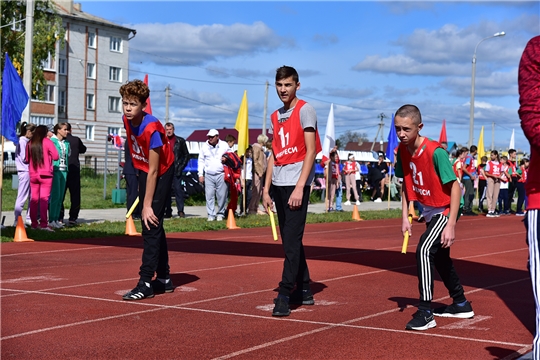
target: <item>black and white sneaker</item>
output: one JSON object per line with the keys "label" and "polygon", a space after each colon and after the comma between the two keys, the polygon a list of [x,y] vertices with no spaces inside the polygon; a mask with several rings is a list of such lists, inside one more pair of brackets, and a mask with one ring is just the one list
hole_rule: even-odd
{"label": "black and white sneaker", "polygon": [[123,295],[123,300],[129,300],[127,301],[137,300],[141,300],[147,298],[152,298],[154,297],[154,293],[152,287],[143,282],[139,282],[136,287],[127,293]]}
{"label": "black and white sneaker", "polygon": [[448,317],[466,319],[474,317],[474,312],[470,303],[468,301],[462,306],[458,306],[460,305],[454,303],[448,306],[444,306],[434,310],[434,315],[442,317]]}
{"label": "black and white sneaker", "polygon": [[151,285],[152,288],[154,293],[159,293],[157,294],[166,293],[170,293],[174,291],[174,287],[171,279],[164,280],[167,282],[162,282],[161,280],[156,278],[155,280],[152,280]]}
{"label": "black and white sneaker", "polygon": [[413,319],[407,323],[406,328],[408,330],[414,330],[421,331],[436,327],[436,323],[432,313],[428,311],[419,309],[413,316]]}
{"label": "black and white sneaker", "polygon": [[[294,290],[291,294],[289,299],[289,303],[291,304],[300,305],[314,305],[315,303],[314,299],[313,294],[311,290],[303,291],[298,290]],[[279,298],[276,298],[273,301],[275,305],[278,299]]]}

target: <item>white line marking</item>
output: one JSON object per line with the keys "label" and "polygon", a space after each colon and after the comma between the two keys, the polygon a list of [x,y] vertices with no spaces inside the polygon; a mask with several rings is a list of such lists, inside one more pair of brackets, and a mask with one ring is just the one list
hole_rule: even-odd
{"label": "white line marking", "polygon": [[56,277],[53,275],[43,275],[41,276],[33,276],[23,277],[12,279],[4,280],[0,281],[0,284],[10,284],[24,282],[37,282],[52,281],[56,281],[67,280],[63,278]]}
{"label": "white line marking", "polygon": [[440,327],[442,329],[458,329],[477,330],[481,330],[486,331],[491,329],[488,328],[483,328],[474,326],[472,325],[482,321],[488,320],[492,318],[491,316],[476,315],[474,318],[468,319],[462,319],[459,321]]}

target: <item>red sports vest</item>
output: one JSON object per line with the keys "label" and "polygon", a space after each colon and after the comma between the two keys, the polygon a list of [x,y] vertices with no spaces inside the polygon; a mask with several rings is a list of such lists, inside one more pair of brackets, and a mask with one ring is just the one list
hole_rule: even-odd
{"label": "red sports vest", "polygon": [[[163,125],[156,119],[148,124],[140,136],[136,136],[133,134],[128,120],[123,115],[123,120],[127,136],[128,146],[130,147],[133,164],[135,168],[148,173],[149,169],[149,151],[151,135],[156,131],[160,132],[163,143],[161,150],[160,162],[158,172],[158,176],[163,175],[170,167],[174,162],[174,154],[166,136]],[[148,114],[144,116],[152,116]]]}
{"label": "red sports vest", "polygon": [[481,165],[479,165],[478,175],[478,179],[481,180],[486,180],[486,177],[482,174],[484,173],[480,171],[480,169],[484,169],[485,168],[485,164]]}
{"label": "red sports vest", "polygon": [[517,177],[517,166],[515,161],[507,160],[507,162],[509,165],[512,171],[511,177]]}
{"label": "red sports vest", "polygon": [[502,165],[501,163],[501,170],[500,168],[501,174],[500,180],[505,183],[509,180],[507,176],[505,171],[508,169],[508,165]]}
{"label": "red sports vest", "polygon": [[463,162],[459,159],[455,159],[455,160],[452,166],[453,167],[454,175],[455,173],[456,177],[460,177],[460,175],[458,169],[458,165],[461,164],[461,169],[463,166]]}
{"label": "red sports vest", "polygon": [[356,173],[357,171],[356,164],[355,162],[347,161],[344,165],[344,170],[345,174],[349,174]]}
{"label": "red sports vest", "polygon": [[521,178],[518,179],[518,182],[525,183],[527,182],[528,170],[529,169],[526,169],[524,165],[521,165],[520,168],[522,172]]}
{"label": "red sports vest", "polygon": [[[273,130],[272,150],[275,158],[274,164],[280,166],[300,162],[305,159],[306,151],[304,136],[304,130],[301,125],[299,113],[301,108],[306,102],[302,100],[298,100],[289,118],[285,121],[281,123],[278,122],[278,110],[271,115]],[[316,153],[319,153],[322,149],[317,128],[316,131]]]}
{"label": "red sports vest", "polygon": [[494,163],[494,162],[490,160],[488,163],[490,167],[488,173],[495,176],[499,176],[501,172],[501,164],[499,163]]}
{"label": "red sports vest", "polygon": [[435,149],[440,147],[439,143],[426,138],[417,151],[418,155],[412,156],[404,144],[399,145],[399,150],[401,163],[405,181],[405,190],[409,201],[416,200],[427,206],[438,207],[450,206],[451,186],[443,185],[435,170],[433,159]]}

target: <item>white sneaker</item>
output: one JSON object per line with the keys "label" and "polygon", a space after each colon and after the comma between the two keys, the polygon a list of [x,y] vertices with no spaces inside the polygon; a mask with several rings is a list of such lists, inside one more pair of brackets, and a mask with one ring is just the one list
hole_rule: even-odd
{"label": "white sneaker", "polygon": [[58,227],[58,228],[62,228],[64,227],[64,223],[57,220],[56,223]]}
{"label": "white sneaker", "polygon": [[351,203],[349,200],[345,202],[344,205],[349,206],[351,205]]}
{"label": "white sneaker", "polygon": [[378,199],[374,200],[374,202],[381,203],[382,202],[381,198],[376,198]]}
{"label": "white sneaker", "polygon": [[356,201],[356,205],[360,205],[362,203],[360,201]]}
{"label": "white sneaker", "polygon": [[224,217],[221,215],[217,215],[216,220],[217,221],[223,221]]}
{"label": "white sneaker", "polygon": [[50,221],[48,225],[50,228],[57,229],[59,228],[55,221],[52,221],[51,223]]}
{"label": "white sneaker", "polygon": [[210,222],[215,220],[216,219],[212,216],[209,216],[207,220],[208,221]]}

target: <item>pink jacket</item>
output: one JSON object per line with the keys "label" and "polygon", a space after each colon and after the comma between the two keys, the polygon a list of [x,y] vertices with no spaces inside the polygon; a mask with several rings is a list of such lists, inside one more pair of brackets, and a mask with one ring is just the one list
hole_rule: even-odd
{"label": "pink jacket", "polygon": [[49,138],[44,138],[42,143],[43,149],[43,164],[37,166],[37,170],[34,166],[31,156],[31,148],[29,142],[26,154],[26,160],[29,164],[30,177],[53,177],[53,160],[58,160],[59,156],[58,152],[53,142]]}

